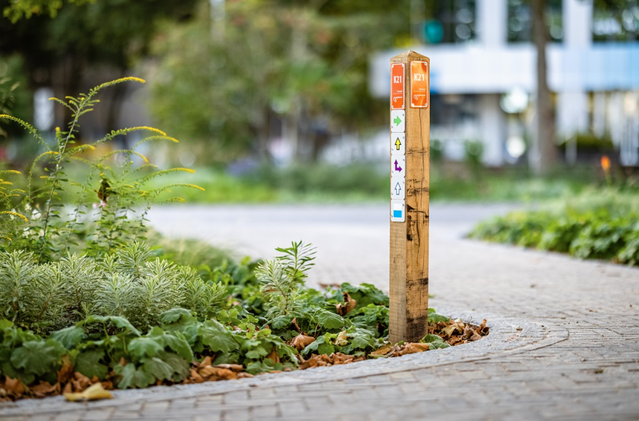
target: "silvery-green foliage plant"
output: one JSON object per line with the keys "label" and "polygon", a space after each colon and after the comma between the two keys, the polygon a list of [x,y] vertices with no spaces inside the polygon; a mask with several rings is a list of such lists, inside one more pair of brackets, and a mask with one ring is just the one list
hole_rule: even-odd
{"label": "silvery-green foliage plant", "polygon": [[133,243],[126,247],[106,256],[101,262],[96,263],[95,259],[71,254],[57,262],[39,264],[33,253],[18,251],[0,253],[0,307],[3,312],[1,316],[19,325],[43,332],[67,327],[85,318],[90,314],[126,317],[136,327],[147,328],[158,324],[160,315],[169,309],[181,307],[192,311],[201,319],[214,317],[225,297],[225,288],[221,284],[203,281],[194,269],[155,258],[146,243]]}

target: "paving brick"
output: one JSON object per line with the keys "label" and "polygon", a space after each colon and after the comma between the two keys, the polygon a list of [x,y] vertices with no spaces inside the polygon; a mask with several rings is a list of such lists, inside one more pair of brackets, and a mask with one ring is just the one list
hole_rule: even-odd
{"label": "paving brick", "polygon": [[249,410],[249,406],[248,408],[242,409],[224,410],[221,417],[222,421],[249,421],[252,417]]}
{"label": "paving brick", "polygon": [[249,399],[249,393],[246,389],[241,391],[232,392],[224,394],[223,399],[224,403],[245,402]]}
{"label": "paving brick", "polygon": [[164,401],[159,401],[147,402],[143,404],[143,410],[146,411],[151,410],[164,411],[168,409],[170,404],[170,401],[166,400]]}
{"label": "paving brick", "polygon": [[273,403],[257,406],[251,406],[250,411],[251,409],[252,419],[259,420],[263,417],[274,417],[281,416],[279,409],[277,404]]}
{"label": "paving brick", "polygon": [[222,413],[220,412],[215,412],[211,411],[204,414],[198,415],[196,415],[192,417],[192,421],[221,421],[222,419]]}
{"label": "paving brick", "polygon": [[48,421],[52,420],[54,416],[46,414],[42,414],[44,415],[37,415],[30,417],[30,420],[35,421]]}
{"label": "paving brick", "polygon": [[79,421],[82,417],[82,412],[76,411],[70,412],[72,411],[68,411],[68,412],[59,413],[52,417],[52,421]]}

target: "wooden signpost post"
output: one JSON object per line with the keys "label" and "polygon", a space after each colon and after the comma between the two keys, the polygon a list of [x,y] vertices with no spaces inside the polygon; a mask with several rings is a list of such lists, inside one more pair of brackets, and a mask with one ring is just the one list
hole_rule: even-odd
{"label": "wooden signpost post", "polygon": [[390,242],[390,342],[402,341],[417,342],[427,334],[428,303],[429,183],[430,155],[430,59],[412,51],[391,58],[391,135],[390,140],[391,154],[390,167],[391,171]]}

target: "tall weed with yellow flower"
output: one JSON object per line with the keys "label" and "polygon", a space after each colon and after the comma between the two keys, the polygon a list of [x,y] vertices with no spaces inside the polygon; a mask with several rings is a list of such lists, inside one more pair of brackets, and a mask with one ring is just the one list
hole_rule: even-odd
{"label": "tall weed with yellow flower", "polygon": [[[136,149],[144,143],[162,141],[179,142],[159,129],[145,126],[131,127],[113,130],[95,142],[79,144],[77,140],[80,118],[93,110],[99,102],[98,95],[103,89],[121,83],[146,81],[133,77],[126,77],[98,85],[86,94],[49,99],[70,110],[71,119],[65,131],[56,127],[53,145],[46,141],[34,126],[25,121],[7,114],[0,114],[0,119],[13,121],[21,126],[46,149],[35,159],[25,174],[14,170],[0,170],[0,251],[22,250],[34,253],[39,262],[56,261],[70,252],[80,250],[91,256],[100,257],[129,243],[145,240],[147,215],[149,208],[174,188],[183,187],[204,190],[197,185],[185,183],[167,185],[161,188],[146,188],[150,180],[174,172],[194,172],[187,168],[175,168],[160,170]],[[147,134],[130,149],[113,150],[97,158],[89,158],[85,152],[95,149],[97,145],[114,140],[117,136],[126,136],[135,132]],[[83,180],[71,180],[66,170],[72,160],[84,164]],[[73,204],[63,203],[62,192],[73,192]],[[170,197],[163,202],[184,202],[181,197]],[[15,185],[25,186],[18,189]]]}

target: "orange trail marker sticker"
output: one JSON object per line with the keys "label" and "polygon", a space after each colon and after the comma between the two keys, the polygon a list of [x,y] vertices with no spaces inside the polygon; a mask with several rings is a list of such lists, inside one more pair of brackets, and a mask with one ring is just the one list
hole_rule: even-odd
{"label": "orange trail marker sticker", "polygon": [[424,61],[413,61],[411,64],[411,107],[416,108],[427,108],[429,100],[429,75],[428,62]]}
{"label": "orange trail marker sticker", "polygon": [[405,68],[403,62],[398,64],[391,64],[391,110],[399,110],[404,109],[404,80]]}

